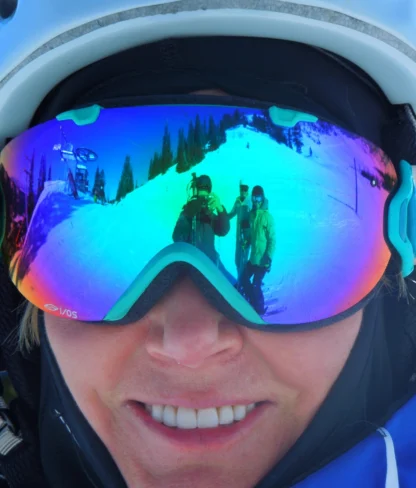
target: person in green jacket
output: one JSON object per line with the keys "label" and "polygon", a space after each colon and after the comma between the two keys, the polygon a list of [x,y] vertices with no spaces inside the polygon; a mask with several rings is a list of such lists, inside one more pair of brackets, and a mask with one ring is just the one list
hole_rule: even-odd
{"label": "person in green jacket", "polygon": [[250,257],[243,273],[242,280],[243,292],[255,310],[262,316],[265,312],[264,297],[261,286],[266,272],[270,271],[276,244],[274,219],[268,209],[268,202],[261,186],[255,186],[252,191],[252,202],[253,206],[249,217],[250,227],[249,243],[251,247],[250,252]]}
{"label": "person in green jacket", "polygon": [[241,277],[248,261],[249,251],[248,241],[250,230],[250,226],[249,219],[251,207],[251,200],[249,194],[249,189],[248,185],[240,184],[240,194],[237,198],[232,209],[228,215],[230,220],[236,216],[237,217],[236,232],[236,243],[235,262],[237,270],[238,280],[238,284],[241,285]]}

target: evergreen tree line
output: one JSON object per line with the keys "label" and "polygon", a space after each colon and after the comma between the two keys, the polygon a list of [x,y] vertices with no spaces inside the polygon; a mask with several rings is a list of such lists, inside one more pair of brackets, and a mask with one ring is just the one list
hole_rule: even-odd
{"label": "evergreen tree line", "polygon": [[217,124],[213,116],[202,122],[200,115],[198,113],[194,120],[189,122],[187,130],[183,128],[179,129],[178,133],[176,154],[173,153],[172,148],[170,131],[167,125],[165,127],[162,143],[161,151],[155,153],[150,162],[148,177],[152,179],[161,174],[165,174],[171,167],[176,165],[176,171],[179,173],[185,172],[202,161],[206,153],[217,150],[226,140],[226,130],[239,125],[248,125],[247,118],[237,108],[233,114],[225,114]]}
{"label": "evergreen tree line", "polygon": [[[280,144],[284,144],[302,154],[302,151],[304,144],[302,136],[302,123],[298,123],[295,127],[288,128],[275,125],[272,121],[267,110],[264,110],[262,115],[254,115],[251,125],[257,130],[268,134]],[[359,137],[332,124],[324,120],[320,120],[311,127],[313,128],[307,130],[307,135],[316,145],[321,145],[321,135],[334,136],[342,135],[352,139],[360,138]],[[312,152],[311,147],[309,152]]]}
{"label": "evergreen tree line", "polygon": [[292,149],[297,151],[300,155],[302,151],[303,146],[301,125],[298,123],[295,127],[289,128],[275,125],[272,121],[266,109],[262,115],[254,115],[250,125],[257,130],[267,134],[280,144],[284,144]]}
{"label": "evergreen tree line", "polygon": [[[27,228],[26,209],[27,196],[7,173],[3,165],[0,165],[0,185],[4,194],[6,207],[3,209],[4,215],[4,230],[5,234],[8,238],[3,241],[4,258],[9,255],[13,256],[16,251],[20,248],[23,243],[22,237],[25,233]],[[23,217],[23,220],[15,219],[18,217]],[[4,264],[10,264],[9,262]]]}
{"label": "evergreen tree line", "polygon": [[[272,122],[266,109],[262,115],[255,115],[249,124],[247,117],[237,109],[231,114],[225,114],[218,123],[212,115],[206,120],[202,121],[199,113],[189,124],[186,131],[183,127],[178,130],[177,147],[175,155],[172,147],[171,136],[168,125],[165,126],[161,144],[161,150],[155,152],[150,162],[148,176],[149,180],[167,172],[172,167],[176,165],[176,172],[182,173],[187,171],[202,161],[207,153],[218,149],[226,140],[226,131],[239,125],[250,126],[269,135],[279,143],[285,144],[300,153],[303,147],[301,126],[297,124],[294,128],[285,128],[277,126]],[[134,176],[130,156],[126,156],[117,191],[116,201],[119,201],[139,186],[134,181]]]}

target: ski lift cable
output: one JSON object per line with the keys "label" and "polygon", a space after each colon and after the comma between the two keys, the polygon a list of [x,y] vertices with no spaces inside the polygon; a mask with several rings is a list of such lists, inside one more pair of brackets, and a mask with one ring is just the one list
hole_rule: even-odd
{"label": "ski lift cable", "polygon": [[68,144],[68,141],[64,132],[62,125],[60,125],[60,128],[61,136],[66,144],[67,142]]}

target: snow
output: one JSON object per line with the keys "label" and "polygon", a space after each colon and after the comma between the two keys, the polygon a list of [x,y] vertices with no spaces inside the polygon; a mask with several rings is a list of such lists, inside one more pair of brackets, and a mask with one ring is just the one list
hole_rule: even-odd
{"label": "snow", "polygon": [[[264,279],[265,304],[271,308],[266,320],[285,324],[302,322],[335,314],[356,303],[370,286],[375,286],[389,257],[389,251],[383,239],[383,207],[388,194],[385,190],[371,187],[370,182],[358,173],[356,190],[356,172],[362,169],[375,173],[374,160],[369,148],[341,135],[318,134],[304,124],[303,148],[300,154],[249,127],[238,127],[227,131],[227,142],[216,151],[208,153],[203,161],[186,173],[178,174],[174,167],[129,194],[118,205],[96,205],[86,197],[76,201],[66,193],[64,181],[48,182],[37,206],[36,229],[30,229],[27,238],[31,245],[30,272],[24,276],[22,285],[40,302],[44,289],[52,290],[47,302],[73,310],[82,310],[86,301],[104,317],[152,257],[172,242],[172,231],[187,197],[186,188],[193,172],[210,175],[213,183],[213,192],[217,194],[225,208],[230,211],[239,193],[240,179],[251,186],[263,185],[276,226],[276,248],[271,270]],[[234,217],[228,236],[216,238],[216,248],[226,269],[236,277],[235,255],[236,221]],[[336,303],[336,308],[328,308],[328,303]]]}
{"label": "snow", "polygon": [[55,195],[53,194],[64,192],[66,188],[66,182],[58,180],[53,181],[46,181],[44,184],[44,189],[40,196],[38,200],[32,216],[27,234],[26,241],[28,236],[32,235],[32,231],[31,228],[34,221],[36,224],[37,218],[37,213],[42,207],[42,203],[49,197]]}

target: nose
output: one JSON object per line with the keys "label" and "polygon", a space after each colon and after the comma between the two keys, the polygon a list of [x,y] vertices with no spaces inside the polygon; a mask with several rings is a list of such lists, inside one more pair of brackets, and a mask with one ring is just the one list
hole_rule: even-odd
{"label": "nose", "polygon": [[243,337],[239,326],[227,320],[224,316],[211,306],[190,279],[186,278],[176,284],[173,288],[148,314],[149,330],[145,345],[148,354],[157,360],[169,363],[175,363],[190,368],[197,368],[203,365],[216,360],[227,361],[238,355],[243,346]]}

